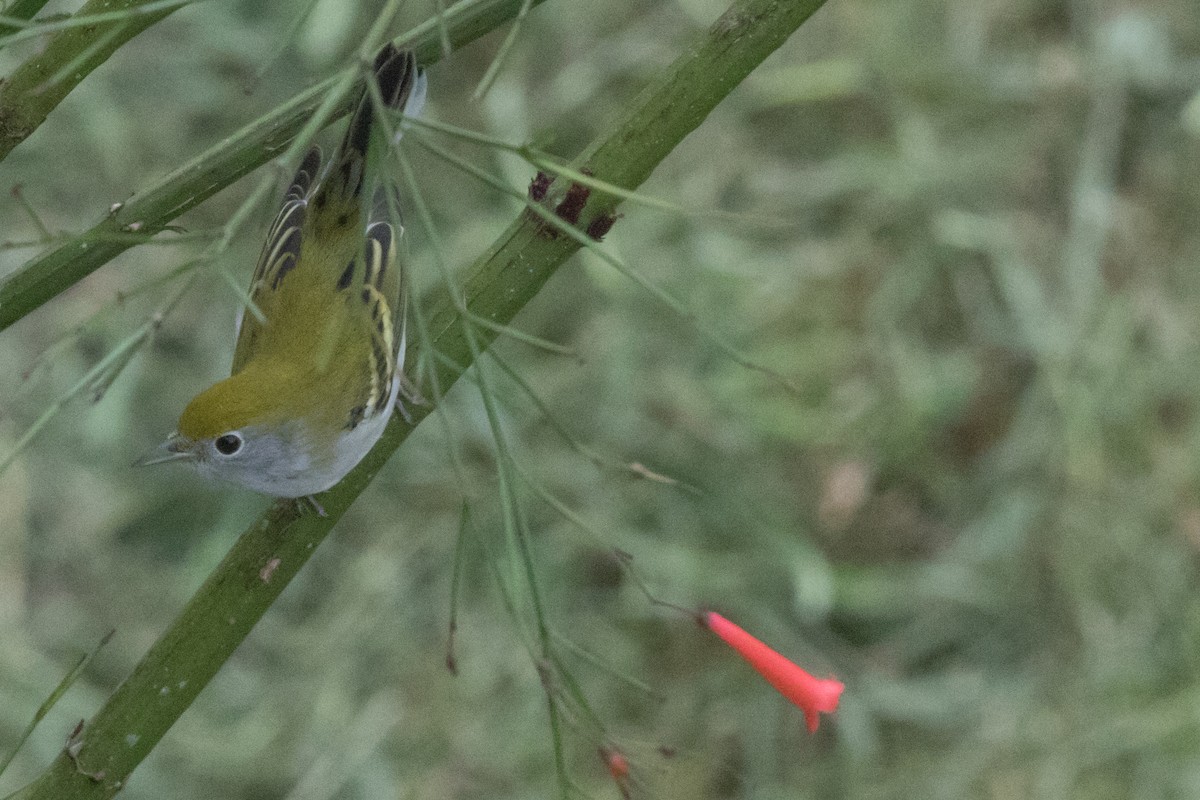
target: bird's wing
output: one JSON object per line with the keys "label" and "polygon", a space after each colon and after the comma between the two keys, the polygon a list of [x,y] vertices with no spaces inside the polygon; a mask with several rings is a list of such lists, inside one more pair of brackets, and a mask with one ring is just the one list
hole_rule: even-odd
{"label": "bird's wing", "polygon": [[238,312],[236,342],[231,372],[236,375],[255,354],[265,325],[269,323],[276,311],[277,290],[283,278],[299,261],[302,244],[302,229],[309,198],[320,167],[321,153],[319,148],[313,147],[306,154],[286,194],[281,207],[269,231],[249,288],[250,299],[261,314],[261,320],[252,310],[244,306]]}
{"label": "bird's wing", "polygon": [[401,267],[396,256],[398,234],[390,223],[376,220],[368,226],[364,250],[364,280],[361,296],[371,310],[371,345],[370,368],[372,375],[370,396],[367,400],[367,407],[377,409],[388,403],[398,362],[403,365],[404,329]]}

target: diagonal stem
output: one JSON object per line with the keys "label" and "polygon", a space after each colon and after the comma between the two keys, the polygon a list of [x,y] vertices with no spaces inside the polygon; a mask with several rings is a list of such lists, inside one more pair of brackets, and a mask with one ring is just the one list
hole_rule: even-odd
{"label": "diagonal stem", "polygon": [[[310,119],[337,76],[300,93],[251,125],[220,142],[130,200],[82,234],[29,261],[0,284],[0,332],[134,245],[122,235],[134,230],[147,237],[163,231],[172,220],[281,153]],[[498,27],[518,13],[524,0],[463,0],[446,10],[444,15],[420,25],[397,40],[397,46],[413,48],[420,64],[429,65],[442,58],[442,32],[457,49]],[[347,98],[330,120],[348,114],[353,102]],[[365,85],[360,81],[347,97],[357,98]],[[0,130],[4,124],[2,98],[0,91]]]}
{"label": "diagonal stem", "polygon": [[[90,0],[73,16],[81,18],[103,13],[112,18],[107,21],[64,28],[51,33],[45,48],[18,66],[0,86],[0,161],[39,127],[53,109],[88,75],[130,39],[186,4],[186,0],[161,7],[157,0]],[[33,16],[44,3],[24,2],[14,9],[16,17]],[[139,14],[139,7],[154,3],[154,8]]]}
{"label": "diagonal stem", "polygon": [[[292,501],[278,501],[242,536],[144,658],[84,728],[75,760],[63,753],[38,780],[19,793],[20,800],[73,800],[111,797],[232,654],[345,511],[413,429],[396,416],[380,442],[342,482],[320,498],[327,517],[303,511]],[[604,181],[634,189],[715,106],[825,1],[821,0],[739,0],[633,103],[627,115],[585,151],[580,163]],[[526,209],[472,266],[464,289],[470,313],[506,324],[535,296],[560,265],[581,246],[576,239],[553,232],[544,219]],[[491,328],[477,328],[470,342],[451,298],[443,293],[428,314],[431,345],[448,357],[439,362],[437,379],[447,388],[462,374],[447,364],[470,365],[474,348],[485,348],[498,334]],[[593,195],[584,213],[584,221],[612,211],[617,198]],[[414,426],[432,411],[429,405],[414,409]]]}

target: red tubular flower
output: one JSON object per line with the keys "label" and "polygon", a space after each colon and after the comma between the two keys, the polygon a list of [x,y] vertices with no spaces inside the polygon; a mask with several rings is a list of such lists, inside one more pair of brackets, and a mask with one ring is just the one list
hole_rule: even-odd
{"label": "red tubular flower", "polygon": [[832,713],[836,709],[845,684],[835,679],[818,679],[733,623],[714,611],[703,614],[705,625],[737,652],[778,691],[787,699],[802,710],[810,733],[817,731],[820,713]]}

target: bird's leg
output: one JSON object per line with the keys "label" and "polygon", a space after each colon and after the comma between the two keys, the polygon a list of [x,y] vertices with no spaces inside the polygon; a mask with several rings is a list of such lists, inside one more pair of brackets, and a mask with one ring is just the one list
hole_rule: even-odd
{"label": "bird's leg", "polygon": [[309,495],[295,499],[297,509],[300,513],[304,513],[306,502],[321,517],[328,517],[327,513],[320,502],[317,499],[315,495]]}
{"label": "bird's leg", "polygon": [[405,374],[401,372],[399,387],[394,404],[396,410],[410,427],[414,424],[414,419],[406,404],[424,406],[428,405],[428,401],[424,398],[419,389]]}

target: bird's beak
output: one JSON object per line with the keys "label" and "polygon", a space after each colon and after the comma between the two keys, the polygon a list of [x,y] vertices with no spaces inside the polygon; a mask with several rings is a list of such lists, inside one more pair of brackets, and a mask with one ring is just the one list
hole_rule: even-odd
{"label": "bird's beak", "polygon": [[147,466],[174,461],[185,460],[193,460],[196,456],[195,445],[191,440],[176,433],[174,433],[155,450],[133,464],[133,466]]}

